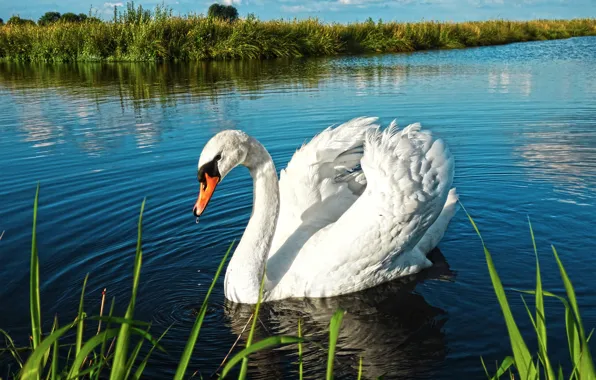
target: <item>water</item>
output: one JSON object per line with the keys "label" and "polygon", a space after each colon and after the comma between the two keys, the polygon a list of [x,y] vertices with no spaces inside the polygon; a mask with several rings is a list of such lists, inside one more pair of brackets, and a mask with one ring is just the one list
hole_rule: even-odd
{"label": "water", "polygon": [[[216,131],[238,127],[259,139],[270,151],[279,171],[298,146],[324,128],[360,115],[377,115],[385,126],[395,117],[401,126],[418,121],[448,142],[456,159],[455,187],[483,233],[505,286],[526,289],[534,287],[534,260],[526,217],[531,216],[541,254],[545,289],[560,293],[564,291],[549,245],[555,244],[574,283],[587,330],[596,327],[596,299],[592,273],[596,264],[594,232],[596,224],[596,37],[462,50],[304,60],[173,65],[125,64],[36,65],[0,64],[0,233],[5,230],[0,245],[0,326],[10,332],[21,346],[28,344],[28,280],[32,206],[36,182],[41,183],[38,231],[44,328],[47,332],[56,313],[64,324],[74,318],[83,277],[90,272],[85,308],[91,314],[98,314],[102,290],[119,301],[116,309],[123,314],[130,288],[138,212],[143,198],[148,197],[144,223],[144,261],[135,317],[153,322],[155,335],[175,323],[163,342],[170,355],[157,353],[146,375],[153,377],[171,375],[220,259],[232,240],[240,237],[251,211],[252,183],[246,169],[235,169],[219,187],[201,223],[197,225],[191,212],[198,189],[195,166],[202,147]],[[484,376],[479,357],[492,364],[510,353],[505,326],[489,280],[481,244],[461,210],[454,218],[438,250],[431,255],[436,266],[409,281],[399,281],[358,294],[326,300],[308,300],[274,303],[263,308],[258,336],[276,333],[295,334],[299,317],[303,320],[305,333],[326,346],[328,319],[339,305],[346,310],[335,371],[343,378],[354,377],[359,355],[363,355],[366,376],[455,379]],[[244,327],[252,310],[225,303],[221,279],[216,286],[191,368],[207,376],[214,372]],[[296,372],[294,348],[258,353],[249,366],[253,378],[280,378]],[[549,349],[558,363],[568,357],[562,306],[547,299]],[[319,379],[325,367],[325,356],[312,343],[305,347],[305,372]],[[523,332],[532,331],[520,297],[512,293],[509,300]],[[6,376],[8,358],[3,355],[0,376]]]}

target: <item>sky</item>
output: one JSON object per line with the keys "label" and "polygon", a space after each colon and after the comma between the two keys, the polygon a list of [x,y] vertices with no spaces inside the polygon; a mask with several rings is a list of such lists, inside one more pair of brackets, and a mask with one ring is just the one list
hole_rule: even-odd
{"label": "sky", "polygon": [[[412,21],[431,20],[454,21],[482,20],[499,18],[517,20],[523,20],[539,18],[561,18],[596,17],[596,0],[220,0],[219,3],[236,6],[241,17],[253,12],[261,20],[316,17],[327,22],[363,21],[370,17],[387,21]],[[0,17],[6,21],[12,14],[18,14],[22,17],[36,20],[47,11],[88,13],[90,9],[101,18],[109,19],[113,13],[113,6],[121,7],[126,4],[126,0],[0,0]],[[175,14],[205,13],[214,0],[164,0],[163,3],[172,8]],[[154,8],[162,0],[137,0],[134,4],[141,4],[145,7]]]}

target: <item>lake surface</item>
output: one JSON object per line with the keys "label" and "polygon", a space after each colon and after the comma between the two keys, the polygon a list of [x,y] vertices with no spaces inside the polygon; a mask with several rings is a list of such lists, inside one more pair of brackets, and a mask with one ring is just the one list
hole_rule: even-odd
{"label": "lake surface", "polygon": [[[576,289],[586,330],[596,327],[596,290],[593,276],[596,258],[596,37],[459,50],[422,52],[413,54],[347,57],[283,61],[185,64],[103,64],[47,65],[0,64],[0,232],[5,231],[0,243],[0,327],[9,331],[21,346],[27,345],[29,327],[28,286],[32,207],[37,181],[41,184],[38,230],[44,328],[47,332],[56,313],[64,324],[74,318],[84,276],[90,273],[85,306],[87,313],[98,315],[102,289],[117,300],[117,310],[123,314],[130,290],[138,214],[143,197],[147,197],[144,225],[144,260],[135,318],[152,321],[155,336],[174,323],[163,343],[170,355],[158,353],[146,374],[149,378],[171,377],[191,327],[220,260],[232,240],[240,238],[252,208],[252,181],[246,169],[236,169],[222,183],[198,226],[191,212],[197,194],[196,164],[203,145],[216,131],[239,128],[259,139],[271,153],[279,171],[297,148],[323,128],[362,115],[378,116],[384,126],[396,117],[401,127],[416,121],[447,141],[456,159],[455,185],[467,210],[476,218],[506,288],[534,288],[535,262],[526,218],[531,217],[540,254],[545,289],[563,294],[564,290],[549,245],[556,245]],[[325,300],[294,300],[265,305],[257,335],[296,334],[298,319],[303,320],[305,334],[326,346],[328,320],[338,306],[346,310],[335,371],[339,378],[354,378],[361,355],[366,377],[455,379],[484,377],[480,357],[491,364],[511,353],[504,322],[491,286],[480,241],[460,209],[432,258],[436,265],[412,279],[395,282],[357,294]],[[214,291],[191,367],[208,378],[216,369],[244,327],[252,309],[224,302],[222,276]],[[296,373],[296,346],[256,354],[249,365],[252,378],[283,378]],[[550,353],[564,364],[568,355],[562,305],[548,300],[546,305]],[[314,379],[323,376],[326,357],[312,343],[305,347],[305,372]],[[531,326],[518,293],[508,295],[522,332],[531,332]],[[0,355],[0,376],[6,376],[9,358]],[[536,342],[528,335],[528,344],[534,349]]]}

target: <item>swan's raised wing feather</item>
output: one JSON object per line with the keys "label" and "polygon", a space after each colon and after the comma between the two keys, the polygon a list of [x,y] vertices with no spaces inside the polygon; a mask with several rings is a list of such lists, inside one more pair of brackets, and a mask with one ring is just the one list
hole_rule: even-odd
{"label": "swan's raised wing feather", "polygon": [[439,215],[445,204],[454,175],[454,161],[449,149],[441,140],[433,138],[430,132],[422,131],[419,124],[412,124],[399,132],[394,123],[384,131],[374,130],[367,132],[364,153],[361,163],[367,182],[365,191],[337,221],[316,233],[303,247],[282,281],[281,288],[290,288],[294,293],[317,297],[338,295],[370,287],[403,275],[405,271],[417,271],[429,263],[423,254],[419,257],[411,252]]}
{"label": "swan's raised wing feather", "polygon": [[[313,232],[337,220],[354,202],[366,187],[366,179],[359,164],[364,152],[364,142],[366,133],[378,126],[373,124],[378,118],[363,118],[351,120],[334,128],[329,127],[317,135],[309,142],[296,151],[286,168],[281,171],[279,185],[281,206],[275,235],[270,253],[270,258],[281,245],[288,243],[287,239],[301,227],[310,238]],[[299,244],[294,250],[301,249]],[[304,237],[296,241],[303,242]]]}

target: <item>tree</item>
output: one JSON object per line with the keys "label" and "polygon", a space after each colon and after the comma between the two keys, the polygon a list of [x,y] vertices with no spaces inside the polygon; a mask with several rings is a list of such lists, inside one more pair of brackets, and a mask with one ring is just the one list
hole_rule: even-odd
{"label": "tree", "polygon": [[0,26],[4,24],[4,22],[2,18],[0,18]]}
{"label": "tree", "polygon": [[18,15],[12,15],[7,22],[7,25],[33,25],[36,23],[32,20],[19,18],[21,17]]}
{"label": "tree", "polygon": [[238,19],[238,12],[236,8],[232,6],[227,6],[215,3],[209,7],[208,12],[208,17],[216,18],[231,22],[232,22]]}
{"label": "tree", "polygon": [[65,22],[76,23],[83,22],[87,20],[88,16],[82,13],[78,14],[78,15],[71,12],[70,12],[62,14],[60,20],[61,22]]}
{"label": "tree", "polygon": [[59,12],[55,12],[51,11],[52,12],[46,12],[43,16],[42,15],[38,21],[39,26],[40,25],[48,25],[56,22],[61,19],[61,15]]}

